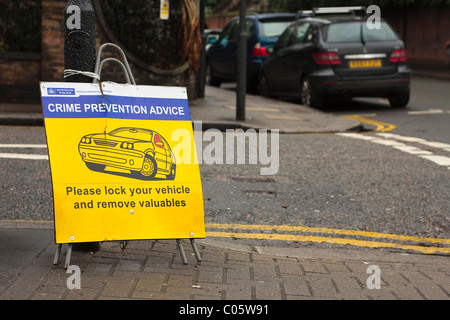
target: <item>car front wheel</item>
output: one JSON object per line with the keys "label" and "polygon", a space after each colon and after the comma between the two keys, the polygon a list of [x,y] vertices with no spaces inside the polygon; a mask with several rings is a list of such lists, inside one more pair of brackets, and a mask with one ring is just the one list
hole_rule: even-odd
{"label": "car front wheel", "polygon": [[304,77],[301,83],[301,95],[302,103],[307,106],[317,108],[323,108],[324,103],[324,99],[315,93],[312,87],[308,78]]}
{"label": "car front wheel", "polygon": [[106,165],[97,164],[95,163],[87,162],[85,163],[88,168],[93,171],[97,171],[100,172],[104,170],[106,166]]}

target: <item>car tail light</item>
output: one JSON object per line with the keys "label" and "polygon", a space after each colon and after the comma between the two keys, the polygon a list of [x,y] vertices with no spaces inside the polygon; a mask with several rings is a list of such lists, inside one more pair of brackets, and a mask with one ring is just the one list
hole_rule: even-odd
{"label": "car tail light", "polygon": [[389,60],[392,63],[404,62],[407,61],[406,52],[406,50],[404,49],[395,49],[392,53]]}
{"label": "car tail light", "polygon": [[267,51],[267,48],[266,47],[262,47],[260,43],[256,43],[254,47],[253,46],[252,57],[267,57],[271,54]]}
{"label": "car tail light", "polygon": [[314,60],[317,64],[322,65],[340,65],[341,61],[337,53],[333,52],[314,52],[313,55]]}

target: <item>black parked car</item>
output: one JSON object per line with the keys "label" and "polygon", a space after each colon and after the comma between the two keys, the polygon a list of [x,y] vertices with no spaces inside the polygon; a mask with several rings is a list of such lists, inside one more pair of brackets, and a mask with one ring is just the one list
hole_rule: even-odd
{"label": "black parked car", "polygon": [[[259,80],[258,78],[261,65],[269,56],[267,49],[273,46],[282,32],[296,19],[296,13],[268,13],[266,14],[247,14],[246,19],[247,47],[247,87],[249,91],[253,91],[257,89]],[[239,18],[235,17],[224,28],[217,42],[211,45],[207,52],[207,62],[206,81],[208,85],[219,86],[223,82],[236,80],[237,68],[237,52],[238,40]]]}
{"label": "black parked car", "polygon": [[404,107],[408,104],[410,95],[410,70],[407,66],[404,44],[395,31],[384,20],[380,19],[380,29],[371,29],[365,15],[359,16],[350,10],[347,14],[325,15],[314,14],[310,17],[297,20],[291,24],[279,38],[269,59],[263,63],[260,74],[260,91],[262,95],[295,96],[301,97],[303,103],[320,109],[329,98],[374,97],[387,97],[392,107]]}

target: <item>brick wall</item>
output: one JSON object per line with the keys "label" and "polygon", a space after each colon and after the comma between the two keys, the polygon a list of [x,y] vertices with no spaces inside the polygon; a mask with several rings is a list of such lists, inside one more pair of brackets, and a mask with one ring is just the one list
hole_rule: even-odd
{"label": "brick wall", "polygon": [[32,53],[6,53],[1,56],[0,61],[0,102],[26,102],[26,103],[38,101],[40,96],[39,92],[40,66],[40,54]]}
{"label": "brick wall", "polygon": [[431,6],[415,5],[401,8],[382,10],[382,15],[396,30],[405,42],[409,62],[413,67],[420,68],[427,68],[446,69],[450,71],[450,58],[447,54],[445,47],[446,42],[450,40],[450,6],[441,5],[437,6]]}
{"label": "brick wall", "polygon": [[27,53],[9,52],[0,56],[0,102],[13,102],[40,103],[39,81],[62,81],[64,65],[64,12],[67,2],[64,0],[43,0],[41,6],[41,53]]}
{"label": "brick wall", "polygon": [[65,9],[67,4],[67,0],[42,0],[42,14],[41,31],[42,35],[41,46],[41,81],[62,81],[64,70],[64,23]]}

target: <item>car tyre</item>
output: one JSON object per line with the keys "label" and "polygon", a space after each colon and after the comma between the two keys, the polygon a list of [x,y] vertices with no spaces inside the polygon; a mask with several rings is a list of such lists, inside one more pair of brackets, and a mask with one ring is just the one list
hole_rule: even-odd
{"label": "car tyre", "polygon": [[303,104],[307,106],[316,108],[320,109],[323,108],[324,104],[324,99],[315,92],[311,86],[310,82],[308,78],[309,77],[304,77],[301,83],[301,99]]}
{"label": "car tyre", "polygon": [[410,91],[408,90],[409,91],[402,92],[394,96],[392,96],[388,98],[390,105],[394,108],[405,108],[409,102],[410,96]]}
{"label": "car tyre", "polygon": [[140,171],[139,172],[140,175],[145,178],[154,178],[157,172],[157,166],[156,162],[153,157],[149,156],[146,156],[144,159],[142,167]]}
{"label": "car tyre", "polygon": [[262,73],[260,79],[259,89],[260,95],[261,95],[265,97],[271,97],[270,87],[269,86],[267,77],[266,73]]}
{"label": "car tyre", "polygon": [[176,171],[176,164],[174,163],[173,162],[170,174],[166,176],[168,180],[173,180],[175,179]]}
{"label": "car tyre", "polygon": [[97,164],[98,163],[85,162],[86,165],[90,170],[100,172],[104,170],[106,166],[107,165]]}
{"label": "car tyre", "polygon": [[206,66],[206,84],[211,86],[220,87],[221,83],[221,82],[215,75],[213,69],[210,64],[211,63],[207,63]]}

